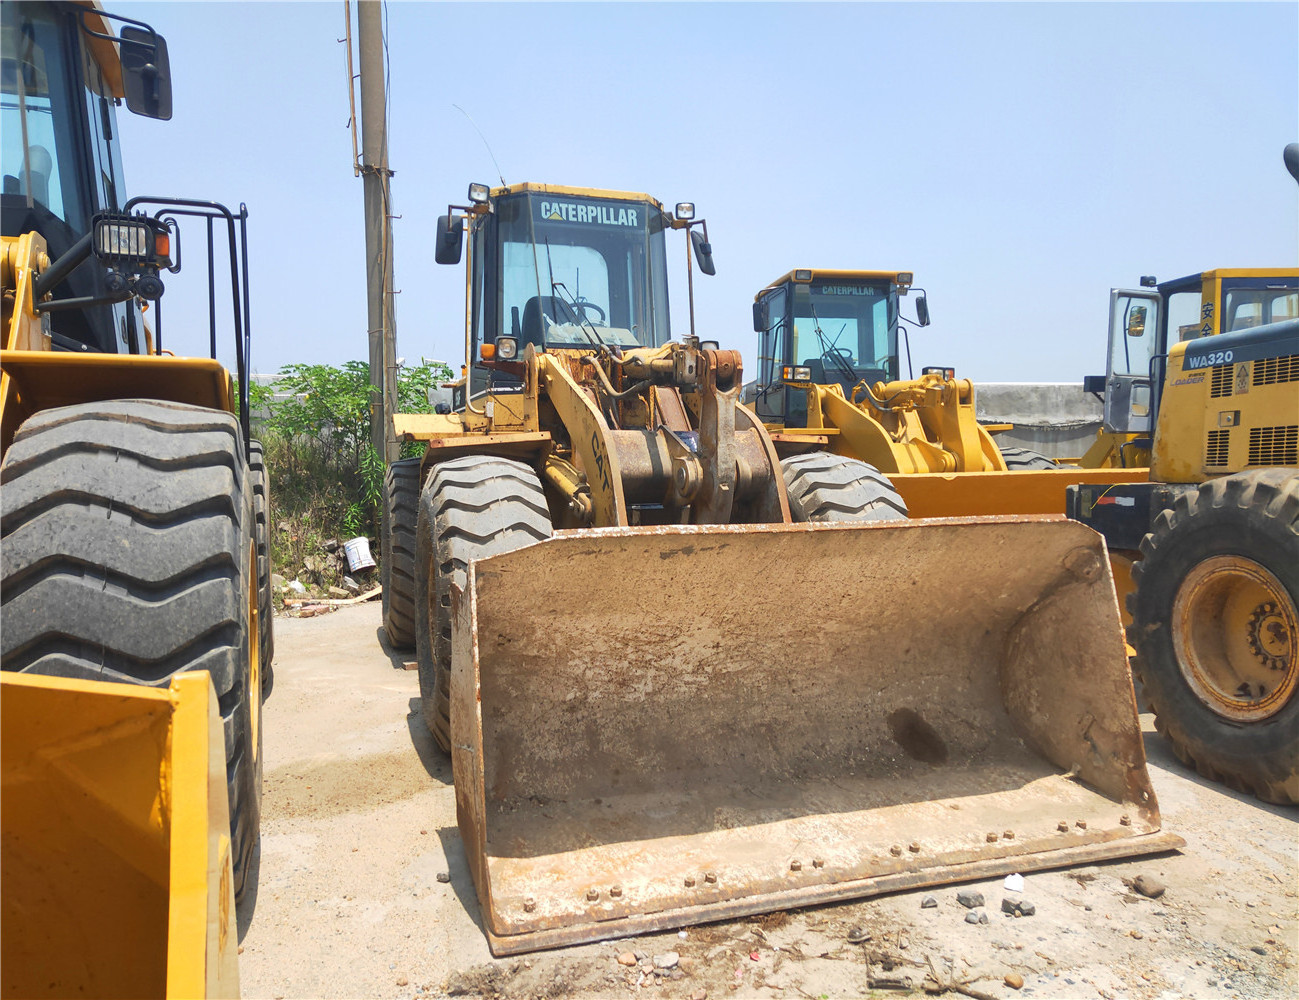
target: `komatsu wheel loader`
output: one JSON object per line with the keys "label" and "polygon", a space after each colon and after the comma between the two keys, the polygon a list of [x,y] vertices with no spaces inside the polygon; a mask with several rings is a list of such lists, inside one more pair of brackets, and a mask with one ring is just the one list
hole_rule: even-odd
{"label": "komatsu wheel loader", "polygon": [[[854,460],[823,452],[832,472],[791,487],[762,421],[739,405],[740,356],[693,334],[674,342],[668,328],[667,233],[686,229],[687,278],[714,271],[706,227],[686,202],[670,213],[646,195],[522,183],[493,189],[478,184],[438,222],[437,260],[459,262],[467,227],[465,368],[451,413],[394,417],[403,440],[426,442],[425,455],[391,469],[388,536],[389,638],[414,631],[425,722],[453,761],[458,821],[492,951],[507,954],[917,886],[1171,848],[1147,775],[1112,580],[1099,536],[1060,516],[896,521],[879,506],[888,484]],[[799,566],[815,581],[815,613],[763,581]],[[966,567],[960,600],[931,571],[938,562]]]}
{"label": "komatsu wheel loader", "polygon": [[1030,449],[997,447],[993,434],[997,428],[979,425],[975,412],[975,385],[944,366],[926,367],[918,378],[902,378],[904,323],[923,328],[929,324],[927,297],[917,288],[914,322],[902,316],[901,304],[914,285],[913,272],[810,269],[791,270],[755,295],[752,324],[759,335],[760,372],[747,402],[769,430],[778,453],[791,469],[793,456],[822,450],[870,464],[902,498],[898,513],[914,517],[1061,512],[1066,486],[1083,481],[1105,483],[1132,480],[1132,472],[1064,468]]}
{"label": "komatsu wheel loader", "polygon": [[[170,119],[172,102],[167,44],[150,26],[85,3],[13,2],[2,6],[2,99],[3,349],[0,353],[0,655],[3,720],[2,866],[0,992],[5,996],[205,996],[238,993],[234,902],[248,888],[259,828],[261,785],[261,703],[269,685],[270,597],[265,528],[267,487],[258,445],[249,439],[246,211],[188,199],[128,199],[122,184],[116,106],[157,119]],[[198,219],[228,258],[231,315],[180,331],[210,343],[212,358],[173,355],[174,323],[162,324],[163,274],[180,270],[181,219]],[[219,325],[233,325],[238,383],[216,359]],[[219,288],[209,267],[211,302]]]}

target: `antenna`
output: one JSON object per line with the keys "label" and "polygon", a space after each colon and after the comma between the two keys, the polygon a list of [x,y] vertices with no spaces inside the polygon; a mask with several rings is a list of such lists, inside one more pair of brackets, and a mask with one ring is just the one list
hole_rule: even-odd
{"label": "antenna", "polygon": [[492,151],[490,146],[485,137],[472,118],[465,110],[458,105],[454,104],[451,106],[461,112],[471,124],[483,142],[495,167],[496,167],[502,188],[507,186],[500,168]]}

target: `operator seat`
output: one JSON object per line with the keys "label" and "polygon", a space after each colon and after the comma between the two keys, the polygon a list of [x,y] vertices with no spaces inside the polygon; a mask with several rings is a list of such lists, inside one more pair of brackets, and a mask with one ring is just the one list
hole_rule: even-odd
{"label": "operator seat", "polygon": [[579,321],[572,308],[559,297],[551,295],[531,297],[525,304],[522,316],[520,350],[526,344],[530,343],[540,348],[544,346],[544,334],[546,326],[542,315],[549,317],[554,323],[575,323]]}

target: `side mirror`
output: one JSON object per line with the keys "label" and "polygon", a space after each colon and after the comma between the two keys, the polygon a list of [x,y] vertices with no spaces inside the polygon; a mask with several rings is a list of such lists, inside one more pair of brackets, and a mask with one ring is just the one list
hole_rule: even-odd
{"label": "side mirror", "polygon": [[753,320],[753,328],[755,332],[762,333],[768,329],[766,302],[762,301],[755,301],[752,306]]}
{"label": "side mirror", "polygon": [[1283,160],[1288,171],[1295,180],[1299,182],[1299,143],[1290,143],[1285,148],[1283,152]]}
{"label": "side mirror", "polygon": [[435,259],[438,264],[457,264],[461,261],[463,225],[464,221],[462,216],[452,216],[448,214],[438,218],[435,245]]}
{"label": "side mirror", "polygon": [[167,46],[164,38],[150,30],[124,25],[121,30],[120,56],[126,102],[130,111],[143,116],[160,120],[170,120],[172,116],[172,94]]}
{"label": "side mirror", "polygon": [[691,229],[689,235],[699,268],[702,273],[711,276],[715,275],[715,266],[713,261],[711,244],[705,241],[703,234],[699,230]]}
{"label": "side mirror", "polygon": [[927,303],[927,298],[922,292],[917,299],[915,305],[917,317],[920,326],[923,327],[930,325],[930,315]]}
{"label": "side mirror", "polygon": [[1137,338],[1143,336],[1145,331],[1147,311],[1147,307],[1141,305],[1133,306],[1128,320],[1126,332],[1129,337]]}

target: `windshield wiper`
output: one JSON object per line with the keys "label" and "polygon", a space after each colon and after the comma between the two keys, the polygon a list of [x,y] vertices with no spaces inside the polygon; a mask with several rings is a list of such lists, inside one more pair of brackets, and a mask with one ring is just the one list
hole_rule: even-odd
{"label": "windshield wiper", "polygon": [[[819,318],[809,296],[809,306],[814,322],[814,330],[822,351],[822,358],[832,358],[844,376],[850,381],[854,382],[858,380],[857,374],[852,367],[834,345],[828,345],[826,338],[821,328]],[[840,336],[846,327],[846,322],[839,332]]]}
{"label": "windshield wiper", "polygon": [[567,304],[580,329],[587,335],[594,345],[612,354],[610,346],[600,336],[595,327],[587,317],[585,311],[569,291],[563,282],[558,282],[551,279],[552,291],[562,290],[567,297]]}

